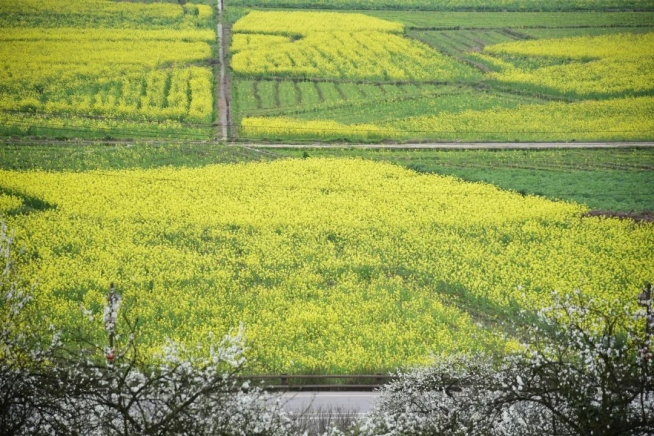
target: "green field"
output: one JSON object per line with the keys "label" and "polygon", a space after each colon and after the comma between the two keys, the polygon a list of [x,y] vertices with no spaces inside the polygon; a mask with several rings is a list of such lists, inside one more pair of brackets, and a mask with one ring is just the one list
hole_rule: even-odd
{"label": "green field", "polygon": [[211,144],[188,144],[174,143],[170,144],[130,143],[73,145],[64,143],[46,144],[1,144],[0,149],[0,168],[5,170],[28,171],[34,170],[55,171],[70,171],[111,170],[141,168],[157,168],[166,166],[179,167],[198,167],[212,164],[245,162],[270,160],[278,157],[269,153],[254,151],[241,147],[228,147]]}
{"label": "green field", "polygon": [[[495,93],[477,90],[474,86],[464,84],[440,85],[426,83],[390,84],[360,84],[343,82],[273,81],[239,81],[233,93],[235,106],[243,109],[238,112],[240,116],[283,116],[292,115],[298,119],[311,120],[330,119],[341,121],[366,122],[370,120],[387,120],[444,111],[456,112],[467,109],[484,109],[492,107],[514,107],[518,104],[527,102],[537,103],[546,101],[538,98],[522,97],[507,93]],[[286,96],[281,95],[286,90]]]}
{"label": "green field", "polygon": [[418,12],[370,10],[365,14],[387,20],[400,22],[404,24],[407,30],[426,29],[439,30],[457,28],[474,29],[492,29],[557,28],[620,27],[651,27],[654,22],[654,12],[596,12],[592,11],[578,12],[449,12],[423,11]]}
{"label": "green field", "polygon": [[314,8],[337,9],[385,9],[408,10],[440,10],[507,11],[548,11],[571,10],[623,10],[638,9],[653,10],[654,6],[650,0],[596,0],[592,2],[581,0],[435,0],[406,0],[401,2],[390,0],[234,0],[229,3],[234,6],[283,8]]}

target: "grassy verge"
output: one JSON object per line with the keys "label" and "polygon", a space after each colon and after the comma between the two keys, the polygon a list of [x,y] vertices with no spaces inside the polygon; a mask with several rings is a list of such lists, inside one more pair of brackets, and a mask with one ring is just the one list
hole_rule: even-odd
{"label": "grassy verge", "polygon": [[305,153],[312,157],[358,157],[366,159],[389,161],[421,172],[451,175],[467,180],[491,183],[505,189],[583,203],[594,209],[628,212],[654,211],[654,182],[651,177],[654,166],[654,149],[628,149],[574,150],[506,150],[497,151],[477,150],[456,151],[446,150],[372,150],[350,149],[321,149],[303,150],[293,149],[275,150],[281,156],[302,157]]}
{"label": "grassy verge", "polygon": [[211,164],[245,162],[267,160],[271,158],[269,154],[252,151],[248,149],[207,144],[190,144],[186,145],[176,144],[161,145],[141,144],[109,144],[73,145],[57,143],[57,144],[21,145],[4,144],[0,148],[0,169],[9,170],[81,171],[138,168],[154,168],[166,166],[184,167],[197,167]]}

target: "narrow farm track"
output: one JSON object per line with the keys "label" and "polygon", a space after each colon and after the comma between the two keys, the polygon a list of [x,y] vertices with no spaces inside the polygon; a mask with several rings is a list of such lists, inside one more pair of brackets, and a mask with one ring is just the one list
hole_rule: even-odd
{"label": "narrow farm track", "polygon": [[0,144],[30,145],[37,144],[43,144],[54,145],[58,144],[81,145],[96,145],[100,144],[113,145],[126,145],[135,143],[148,144],[155,146],[173,144],[213,144],[217,146],[222,146],[246,148],[254,150],[263,149],[345,149],[351,148],[366,149],[476,149],[484,150],[501,149],[606,149],[633,148],[654,148],[654,142],[527,142],[449,142],[417,143],[388,143],[378,144],[368,143],[364,144],[348,143],[292,143],[232,142],[185,139],[159,139],[155,138],[131,139],[92,140],[82,139],[37,139],[29,138],[0,138]]}
{"label": "narrow farm track", "polygon": [[222,140],[227,140],[228,136],[228,123],[229,125],[228,115],[229,111],[227,94],[228,84],[226,78],[226,70],[225,59],[226,45],[223,22],[223,0],[218,0],[219,21],[217,28],[219,59],[220,67],[218,105],[219,117],[221,128],[221,136]]}

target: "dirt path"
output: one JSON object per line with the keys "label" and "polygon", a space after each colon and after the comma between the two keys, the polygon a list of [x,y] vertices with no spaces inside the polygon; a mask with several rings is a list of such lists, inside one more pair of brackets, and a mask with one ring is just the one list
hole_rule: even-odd
{"label": "dirt path", "polygon": [[633,220],[637,222],[654,222],[654,211],[636,212],[617,212],[605,210],[592,210],[584,215],[586,216],[596,216],[612,218],[625,219],[629,219]]}
{"label": "dirt path", "polygon": [[218,4],[219,20],[218,19],[217,32],[220,69],[218,89],[218,106],[220,130],[220,134],[221,140],[226,141],[228,138],[228,133],[229,119],[228,115],[229,111],[229,106],[227,96],[227,87],[225,58],[226,50],[225,43],[226,45],[223,20],[224,0],[217,0]]}

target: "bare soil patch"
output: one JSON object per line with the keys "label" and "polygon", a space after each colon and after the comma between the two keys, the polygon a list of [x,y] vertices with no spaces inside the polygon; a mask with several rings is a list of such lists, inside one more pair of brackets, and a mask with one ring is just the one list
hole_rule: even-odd
{"label": "bare soil patch", "polygon": [[585,214],[585,216],[595,216],[615,218],[622,219],[631,219],[637,222],[654,222],[654,211],[634,212],[620,212],[601,210],[593,210]]}

